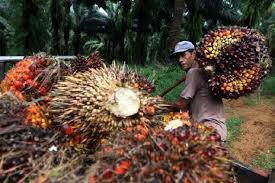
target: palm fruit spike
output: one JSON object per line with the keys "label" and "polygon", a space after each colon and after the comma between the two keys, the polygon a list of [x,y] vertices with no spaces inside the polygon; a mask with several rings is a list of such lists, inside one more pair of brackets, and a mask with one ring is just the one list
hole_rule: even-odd
{"label": "palm fruit spike", "polygon": [[68,125],[67,131],[72,135],[77,134],[81,135],[80,141],[87,141],[100,139],[102,135],[107,134],[116,129],[131,126],[138,124],[143,124],[149,126],[154,126],[159,125],[158,121],[154,120],[154,115],[162,112],[165,108],[164,101],[158,98],[150,97],[146,91],[140,90],[137,86],[136,80],[137,74],[124,66],[120,67],[114,64],[108,69],[104,64],[104,67],[100,69],[92,69],[83,73],[76,73],[75,75],[66,77],[65,81],[59,82],[51,93],[52,99],[49,110],[51,118],[54,124]]}
{"label": "palm fruit spike", "polygon": [[196,125],[187,126],[180,127],[170,131],[153,131],[139,125],[132,128],[127,128],[127,132],[120,132],[115,134],[105,141],[96,154],[98,161],[97,165],[87,176],[88,181],[92,183],[99,182],[184,182],[188,183],[203,182],[224,182],[228,183],[233,182],[231,167],[228,154],[222,146],[217,133],[212,129],[205,126],[196,124]]}
{"label": "palm fruit spike", "polygon": [[[99,69],[103,67],[103,59],[101,59],[98,52],[94,52],[93,54],[92,52],[86,60],[85,57],[79,55],[76,59],[71,62],[71,68],[73,73],[78,72],[84,72],[89,70],[90,69]],[[152,83],[148,81],[148,79],[140,75],[135,77],[136,81],[135,81],[137,85],[135,86],[140,89],[149,92],[147,93],[151,93],[155,90],[155,86]]]}
{"label": "palm fruit spike", "polygon": [[85,57],[78,55],[76,59],[74,59],[71,63],[71,68],[73,73],[78,72],[84,72],[90,69],[90,68],[94,69],[98,69],[102,67],[103,67],[103,59],[101,59],[98,52],[94,52],[89,55],[87,59]]}

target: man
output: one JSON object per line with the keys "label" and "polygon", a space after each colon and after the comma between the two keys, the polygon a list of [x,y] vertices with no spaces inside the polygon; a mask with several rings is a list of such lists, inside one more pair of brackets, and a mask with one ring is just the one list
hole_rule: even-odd
{"label": "man", "polygon": [[176,44],[174,52],[171,56],[173,57],[177,57],[179,62],[181,66],[186,72],[186,77],[185,86],[183,90],[180,95],[180,99],[173,103],[172,108],[176,110],[188,111],[192,121],[197,122],[203,123],[208,126],[215,128],[220,135],[222,142],[226,140],[227,129],[226,129],[224,113],[224,108],[222,99],[217,97],[213,96],[209,88],[208,83],[208,75],[204,69],[199,67],[196,61],[196,54],[194,45],[188,41],[182,41]]}

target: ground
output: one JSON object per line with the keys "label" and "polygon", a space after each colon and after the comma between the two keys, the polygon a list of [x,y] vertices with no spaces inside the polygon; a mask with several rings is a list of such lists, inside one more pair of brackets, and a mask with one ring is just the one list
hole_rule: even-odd
{"label": "ground", "polygon": [[[268,171],[275,167],[275,154],[274,150],[275,146],[275,97],[269,98],[270,99],[255,96],[251,97],[241,98],[237,100],[231,100],[225,101],[225,107],[227,122],[233,123],[230,128],[231,137],[229,137],[229,141],[228,145],[231,156],[241,162],[254,168],[260,168]],[[237,122],[239,119],[239,123]]]}

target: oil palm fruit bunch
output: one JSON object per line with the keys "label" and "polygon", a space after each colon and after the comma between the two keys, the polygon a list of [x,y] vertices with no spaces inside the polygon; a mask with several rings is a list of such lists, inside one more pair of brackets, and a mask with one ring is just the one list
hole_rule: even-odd
{"label": "oil palm fruit bunch", "polygon": [[257,89],[263,78],[266,76],[267,72],[271,66],[271,61],[265,39],[262,34],[255,30],[242,27],[220,27],[214,31],[210,31],[205,35],[203,40],[198,44],[197,51],[197,60],[200,66],[211,72],[209,81],[209,85],[214,95],[216,95],[225,98],[237,98],[251,93],[256,89]]}
{"label": "oil palm fruit bunch", "polygon": [[[16,63],[15,66],[8,71],[5,78],[1,83],[1,91],[6,92],[8,91],[14,93],[19,100],[24,101],[30,102],[33,100],[38,100],[37,104],[30,106],[28,110],[26,110],[27,114],[27,118],[25,120],[25,124],[27,121],[35,126],[41,126],[45,127],[48,126],[48,119],[44,117],[40,119],[32,114],[37,114],[32,112],[35,107],[38,111],[38,107],[33,106],[41,106],[40,113],[45,113],[41,110],[47,108],[50,98],[46,97],[47,93],[51,90],[52,86],[61,78],[69,73],[69,69],[68,68],[63,61],[57,59],[49,56],[44,53],[40,53],[29,57],[26,57],[22,60]],[[46,121],[42,125],[40,121]],[[33,119],[37,119],[36,121]]]}
{"label": "oil palm fruit bunch", "polygon": [[148,92],[137,87],[137,74],[125,66],[119,66],[113,64],[109,67],[104,66],[99,69],[90,69],[89,71],[65,77],[65,80],[58,83],[50,94],[52,98],[49,110],[53,125],[64,125],[64,130],[68,135],[72,135],[78,137],[76,141],[82,144],[92,144],[99,139],[114,130],[139,124],[143,124],[149,126],[158,126],[160,121],[154,120],[156,115],[162,113],[166,108],[167,104],[161,99],[154,97],[150,97]]}
{"label": "oil palm fruit bunch", "polygon": [[1,90],[3,93],[9,91],[15,94],[15,95],[19,100],[24,101],[25,99],[25,97],[22,92],[22,88],[26,85],[30,84],[32,84],[32,80],[34,77],[30,72],[29,67],[31,66],[31,62],[29,60],[25,59],[24,59],[19,62],[11,69],[8,71],[5,77],[1,83]]}
{"label": "oil palm fruit bunch", "polygon": [[15,66],[8,71],[5,78],[1,83],[1,92],[11,91],[21,100],[31,101],[32,99],[36,99],[43,96],[46,96],[47,92],[51,89],[52,85],[60,79],[64,75],[68,72],[68,68],[63,61],[57,59],[49,56],[44,53],[39,53],[30,57],[26,57],[22,60],[16,63]]}
{"label": "oil palm fruit bunch", "polygon": [[84,72],[90,69],[90,68],[94,69],[98,69],[102,67],[103,67],[103,59],[100,57],[98,52],[94,52],[89,55],[87,59],[85,57],[78,55],[76,59],[74,59],[71,63],[71,68],[73,73],[78,72]]}
{"label": "oil palm fruit bunch", "polygon": [[149,93],[152,93],[155,89],[155,87],[153,83],[151,82],[146,78],[143,76],[140,75],[136,76],[136,87],[140,89],[140,90],[144,90]]}
{"label": "oil palm fruit bunch", "polygon": [[81,155],[74,153],[75,154],[70,154],[62,149],[58,149],[57,152],[49,152],[49,151],[45,153],[42,158],[36,159],[33,163],[37,164],[33,168],[33,172],[29,178],[30,182],[40,183],[53,182],[63,183],[72,182],[81,182],[85,174],[88,169],[94,162],[91,156]]}
{"label": "oil palm fruit bunch", "polygon": [[205,126],[196,124],[197,125],[183,126],[172,130],[166,131],[161,130],[153,131],[140,125],[128,128],[124,131],[115,134],[108,139],[104,141],[96,155],[99,161],[96,169],[87,176],[90,182],[177,182],[192,183],[203,182],[207,183],[214,182],[233,182],[231,167],[229,157],[226,151],[222,146],[219,140],[219,136],[212,129]]}
{"label": "oil palm fruit bunch", "polygon": [[[15,66],[8,71],[5,78],[4,79],[1,83],[1,89],[3,92],[8,91],[14,92],[15,95],[21,100],[29,100],[34,94],[45,95],[47,91],[46,87],[45,86],[41,86],[37,80],[35,82],[34,80],[37,75],[41,74],[42,70],[46,67],[46,61],[45,59],[46,55],[35,55],[30,57],[26,57],[22,60],[16,63]],[[33,90],[31,91],[29,90],[30,86]]]}

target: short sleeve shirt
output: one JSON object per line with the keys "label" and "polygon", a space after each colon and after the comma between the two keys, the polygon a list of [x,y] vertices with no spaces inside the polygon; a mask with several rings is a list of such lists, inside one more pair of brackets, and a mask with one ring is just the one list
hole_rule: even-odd
{"label": "short sleeve shirt", "polygon": [[224,107],[222,99],[218,97],[213,96],[209,88],[208,83],[208,77],[205,71],[201,68],[196,67],[192,67],[187,73],[186,77],[185,86],[180,96],[186,99],[190,100],[189,107],[189,111],[192,121],[201,122],[213,121],[225,123],[224,111]]}

